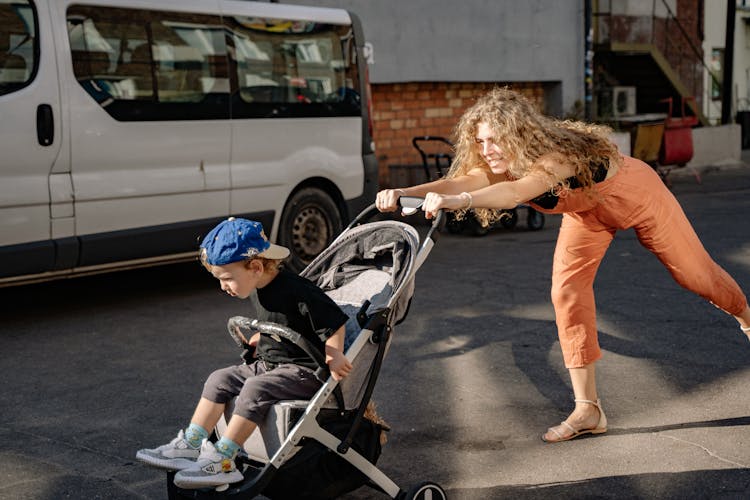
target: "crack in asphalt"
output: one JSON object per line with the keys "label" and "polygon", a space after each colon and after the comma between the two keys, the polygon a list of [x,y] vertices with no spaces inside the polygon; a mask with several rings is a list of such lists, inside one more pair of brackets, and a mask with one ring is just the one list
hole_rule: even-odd
{"label": "crack in asphalt", "polygon": [[740,463],[723,457],[712,451],[704,446],[697,443],[676,437],[668,434],[655,433],[661,436],[686,444],[696,447],[702,450],[712,457],[728,464],[742,468],[750,468],[749,465]]}

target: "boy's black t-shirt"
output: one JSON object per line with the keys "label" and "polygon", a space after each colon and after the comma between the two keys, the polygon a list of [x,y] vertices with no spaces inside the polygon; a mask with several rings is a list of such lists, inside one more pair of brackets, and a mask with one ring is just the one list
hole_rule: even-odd
{"label": "boy's black t-shirt", "polygon": [[[291,272],[282,269],[270,283],[250,295],[249,299],[254,309],[253,313],[255,318],[261,321],[269,321],[283,325],[299,333],[325,354],[325,342],[319,338],[321,334],[327,339],[348,321],[348,317],[331,298],[312,282]],[[292,363],[315,369],[318,365],[300,348],[283,338],[262,334],[257,347],[257,354],[259,358],[274,364]],[[310,315],[303,313],[304,309],[308,310]]]}

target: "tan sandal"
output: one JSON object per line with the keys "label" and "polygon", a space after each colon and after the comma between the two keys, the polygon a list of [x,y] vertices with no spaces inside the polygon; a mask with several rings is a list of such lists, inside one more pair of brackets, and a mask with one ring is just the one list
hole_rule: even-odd
{"label": "tan sandal", "polygon": [[607,418],[602,408],[599,398],[595,401],[589,400],[575,399],[575,403],[585,403],[594,405],[599,411],[600,416],[596,426],[594,428],[582,429],[576,429],[566,421],[561,422],[561,424],[573,433],[567,436],[562,434],[552,427],[548,429],[547,433],[551,432],[555,434],[558,439],[545,439],[544,435],[542,436],[542,440],[547,443],[556,443],[570,440],[585,434],[601,434],[607,432]]}

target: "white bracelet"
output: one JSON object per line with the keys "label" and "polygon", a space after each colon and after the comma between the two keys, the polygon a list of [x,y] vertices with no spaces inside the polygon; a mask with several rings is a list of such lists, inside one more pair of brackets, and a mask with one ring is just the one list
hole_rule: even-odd
{"label": "white bracelet", "polygon": [[460,207],[462,208],[460,209],[469,209],[472,207],[473,203],[473,198],[471,194],[467,192],[463,192],[459,195],[462,199],[466,199],[465,206]]}
{"label": "white bracelet", "polygon": [[407,196],[404,190],[399,188],[394,190],[395,192],[399,193],[399,197]]}

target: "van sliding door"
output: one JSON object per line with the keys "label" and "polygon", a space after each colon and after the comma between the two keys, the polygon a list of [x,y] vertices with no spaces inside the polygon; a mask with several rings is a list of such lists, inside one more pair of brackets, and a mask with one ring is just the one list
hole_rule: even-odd
{"label": "van sliding door", "polygon": [[[63,73],[72,83],[68,87],[71,110],[71,131],[72,173],[75,196],[76,233],[81,243],[80,265],[87,266],[110,262],[195,252],[200,239],[215,223],[229,213],[229,167],[230,137],[226,42],[219,14],[212,14],[105,7],[75,3],[65,11],[70,47],[70,59]],[[205,1],[206,12],[218,12],[217,6]]]}

